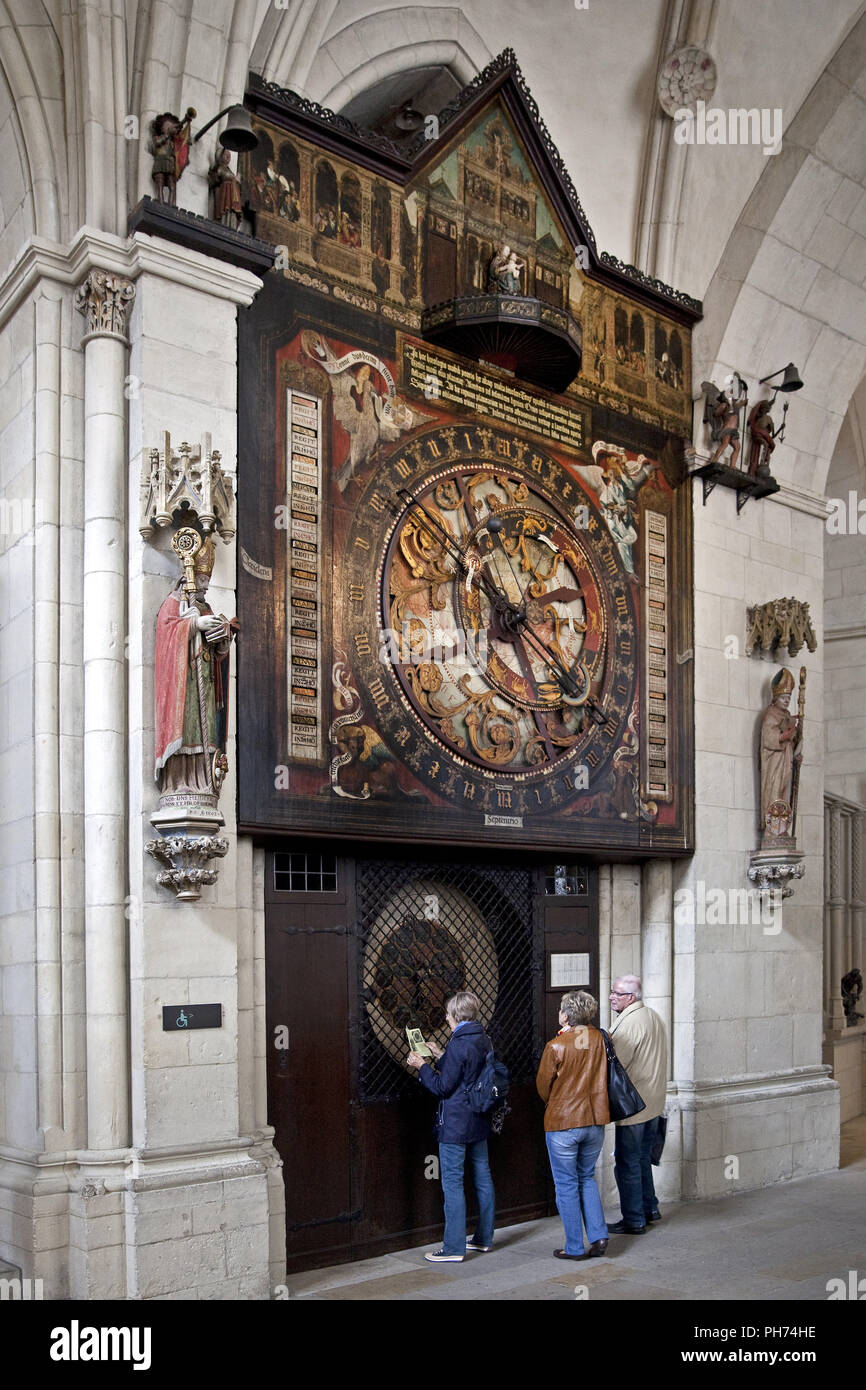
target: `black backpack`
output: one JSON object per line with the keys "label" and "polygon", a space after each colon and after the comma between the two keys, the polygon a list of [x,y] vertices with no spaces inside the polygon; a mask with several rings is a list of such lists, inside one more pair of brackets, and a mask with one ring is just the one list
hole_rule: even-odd
{"label": "black backpack", "polygon": [[496,1059],[494,1051],[491,1046],[486,1055],[483,1066],[475,1082],[467,1088],[470,1107],[473,1113],[490,1116],[491,1130],[495,1133],[500,1133],[505,1119],[510,1110],[507,1100],[510,1083],[510,1074],[505,1064]]}

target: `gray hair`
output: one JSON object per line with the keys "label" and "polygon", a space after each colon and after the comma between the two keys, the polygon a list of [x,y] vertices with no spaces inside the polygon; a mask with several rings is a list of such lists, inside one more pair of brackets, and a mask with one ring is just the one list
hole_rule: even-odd
{"label": "gray hair", "polygon": [[445,1011],[456,1023],[464,1021],[473,1021],[479,1017],[481,1006],[478,997],[470,991],[460,991],[449,998],[445,1006]]}
{"label": "gray hair", "polygon": [[623,988],[624,993],[632,994],[636,1000],[642,1000],[642,984],[640,978],[634,975],[629,974],[617,977],[613,984],[620,984]]}
{"label": "gray hair", "polygon": [[560,1004],[560,1011],[565,1014],[569,1025],[573,1027],[577,1026],[594,1024],[597,1020],[599,1011],[597,1002],[591,994],[585,991],[577,990],[568,993],[562,997]]}

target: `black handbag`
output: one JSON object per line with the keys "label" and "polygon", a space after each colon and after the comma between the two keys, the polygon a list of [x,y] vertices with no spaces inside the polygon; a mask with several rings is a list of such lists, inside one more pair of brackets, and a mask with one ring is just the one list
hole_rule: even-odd
{"label": "black handbag", "polygon": [[661,1115],[658,1120],[658,1125],[651,1151],[651,1162],[655,1167],[660,1165],[665,1143],[667,1130],[667,1119],[665,1115]]}
{"label": "black handbag", "polygon": [[611,1120],[617,1121],[633,1117],[646,1108],[645,1102],[631,1081],[625,1068],[618,1058],[609,1035],[601,1029],[605,1042],[607,1061],[608,1097]]}

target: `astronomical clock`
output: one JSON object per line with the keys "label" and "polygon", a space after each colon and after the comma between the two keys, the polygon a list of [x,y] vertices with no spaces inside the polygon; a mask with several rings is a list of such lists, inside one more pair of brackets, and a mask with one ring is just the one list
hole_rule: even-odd
{"label": "astronomical clock", "polygon": [[690,515],[683,479],[683,443],[690,428],[690,328],[699,306],[597,252],[576,194],[519,82],[504,68],[490,72],[434,139],[408,148],[347,133],[294,95],[260,82],[248,95],[260,144],[240,170],[257,235],[281,248],[270,282],[240,321],[240,498],[239,801],[244,828],[361,840],[569,851],[676,854],[692,848],[692,780]]}
{"label": "astronomical clock", "polygon": [[[599,864],[690,853],[693,836],[691,517],[683,447],[691,432],[690,333],[700,306],[598,251],[575,190],[507,50],[435,120],[407,108],[388,128],[370,133],[254,76],[245,95],[258,143],[239,162],[244,204],[256,237],[276,248],[274,268],[239,324],[237,751],[239,826],[263,847],[268,1028],[289,1030],[292,1050],[268,1050],[268,1112],[284,1167],[288,1267],[306,1268],[431,1240],[442,1210],[430,1163],[432,1103],[406,1068],[407,1028],[445,1045],[444,1003],[460,988],[478,995],[485,1027],[511,1074],[509,1122],[498,1142],[497,1209],[511,1222],[549,1214],[549,1172],[538,1121],[536,1066],[566,988],[600,989]],[[327,1140],[330,1164],[297,1139],[299,1118]]]}

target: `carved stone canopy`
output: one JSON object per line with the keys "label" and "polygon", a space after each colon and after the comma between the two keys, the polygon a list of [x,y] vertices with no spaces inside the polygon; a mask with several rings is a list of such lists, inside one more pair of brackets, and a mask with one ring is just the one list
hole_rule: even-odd
{"label": "carved stone canopy", "polygon": [[216,531],[227,544],[234,535],[236,527],[233,479],[222,469],[220,452],[211,448],[210,433],[203,434],[200,447],[183,442],[177,450],[172,448],[169,432],[164,432],[162,450],[154,447],[147,452],[142,464],[140,532],[144,540],[151,540],[159,528],[170,526],[174,522],[186,525],[196,519],[205,533]]}
{"label": "carved stone canopy", "polygon": [[809,604],[790,597],[776,600],[747,609],[747,623],[746,654],[751,655],[756,647],[764,651],[772,652],[779,646],[786,646],[790,655],[795,656],[805,643],[811,653],[817,648],[817,641],[811,622]]}

